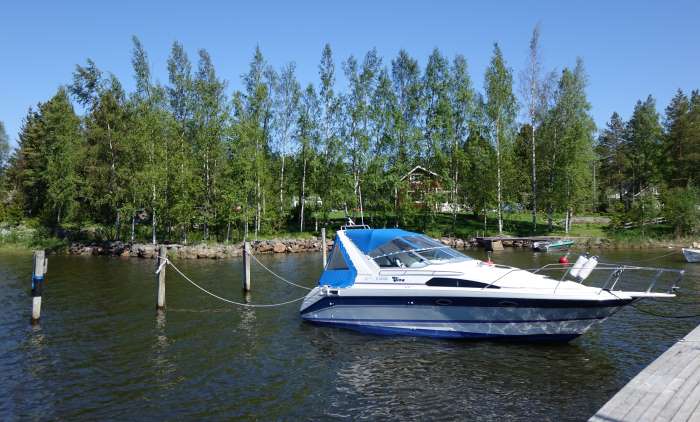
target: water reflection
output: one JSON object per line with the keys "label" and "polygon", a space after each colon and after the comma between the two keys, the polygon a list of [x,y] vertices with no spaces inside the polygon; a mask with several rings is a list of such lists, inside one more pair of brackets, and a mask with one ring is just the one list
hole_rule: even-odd
{"label": "water reflection", "polygon": [[170,349],[171,341],[168,337],[166,331],[166,311],[158,310],[156,315],[155,332],[155,339],[153,343],[151,361],[155,384],[161,389],[167,389],[172,387],[178,382],[177,373],[177,367],[170,353]]}

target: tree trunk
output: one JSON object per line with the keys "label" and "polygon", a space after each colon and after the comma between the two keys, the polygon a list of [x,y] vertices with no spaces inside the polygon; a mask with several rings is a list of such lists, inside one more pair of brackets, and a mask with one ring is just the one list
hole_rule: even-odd
{"label": "tree trunk", "polygon": [[502,235],[503,230],[502,209],[502,197],[501,166],[500,141],[500,133],[499,122],[497,119],[496,126],[496,145],[497,167],[497,192],[498,214],[498,227],[499,235]]}
{"label": "tree trunk", "polygon": [[156,209],[155,205],[156,195],[156,188],[155,184],[152,184],[152,244],[156,244],[157,243],[156,234],[157,229],[156,216]]}
{"label": "tree trunk", "polygon": [[118,240],[119,239],[120,225],[120,213],[121,212],[117,211],[115,222],[115,236],[114,240]]}
{"label": "tree trunk", "polygon": [[255,240],[259,239],[258,238],[258,234],[260,229],[261,207],[260,198],[261,198],[260,193],[260,181],[258,177],[256,192],[256,208],[255,225],[254,230],[255,228]]}
{"label": "tree trunk", "polygon": [[535,131],[535,124],[534,119],[531,119],[531,158],[532,170],[531,168],[532,175],[531,180],[532,178],[532,229],[533,235],[536,230],[537,222],[537,195],[536,172],[536,149],[535,144],[536,140]]}
{"label": "tree trunk", "polygon": [[135,214],[132,214],[131,225],[131,237],[130,235],[131,242],[132,244],[135,240],[135,221],[136,217]]}
{"label": "tree trunk", "polygon": [[[156,226],[157,228],[156,219],[156,211],[155,207],[152,211],[152,243],[153,245],[157,244],[156,233]],[[186,240],[186,234],[185,236],[185,242]]]}
{"label": "tree trunk", "polygon": [[360,210],[361,224],[364,224],[364,216],[363,201],[362,196],[361,185],[359,182],[359,176],[358,178],[358,188],[359,206]]}
{"label": "tree trunk", "polygon": [[[451,203],[452,211],[452,234],[454,235],[456,227],[457,209],[458,179],[459,175],[458,164],[456,161],[456,151],[454,154],[454,177],[452,195]],[[455,141],[454,149],[456,150],[457,146],[457,142]]]}
{"label": "tree trunk", "polygon": [[247,204],[244,211],[245,212],[244,225],[244,235],[243,237],[245,242],[248,238],[249,227],[248,218],[248,209]]}
{"label": "tree trunk", "polygon": [[283,215],[284,211],[283,189],[284,183],[285,160],[285,155],[283,151],[281,163],[281,169],[280,182],[279,189],[280,211],[280,215]]}
{"label": "tree trunk", "polygon": [[300,212],[300,232],[303,232],[304,226],[304,218],[305,196],[305,185],[306,171],[306,167],[307,161],[305,156],[303,160],[302,184],[301,189]]}

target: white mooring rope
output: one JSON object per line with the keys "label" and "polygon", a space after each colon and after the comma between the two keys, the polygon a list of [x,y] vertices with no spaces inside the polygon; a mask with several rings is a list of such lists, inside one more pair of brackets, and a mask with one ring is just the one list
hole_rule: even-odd
{"label": "white mooring rope", "polygon": [[[156,273],[160,272],[167,263],[183,278],[191,284],[203,292],[221,301],[238,306],[252,308],[269,308],[282,306],[298,302],[304,299],[305,295],[295,299],[279,303],[265,304],[251,304],[239,302],[220,296],[206,289],[195,282],[186,275],[166,257],[155,256],[163,261],[156,272]],[[300,286],[283,279],[285,281],[291,284],[307,289],[306,287]],[[273,272],[268,269],[271,273]]]}
{"label": "white mooring rope", "polygon": [[257,258],[254,254],[250,254],[251,257],[261,266],[271,274],[281,280],[293,286],[304,289],[309,291],[313,289],[291,282],[278,274],[277,274],[270,269],[257,259]]}

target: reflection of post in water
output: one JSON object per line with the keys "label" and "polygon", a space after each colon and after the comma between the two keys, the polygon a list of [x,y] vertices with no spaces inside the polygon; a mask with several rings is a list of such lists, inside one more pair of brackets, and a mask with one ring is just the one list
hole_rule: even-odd
{"label": "reflection of post in water", "polygon": [[45,336],[40,325],[36,324],[37,325],[32,324],[31,331],[27,341],[29,352],[27,355],[28,357],[26,364],[28,371],[31,375],[38,378],[42,377],[42,372],[49,367],[50,360],[43,352],[46,347]]}
{"label": "reflection of post in water", "polygon": [[[251,307],[240,307],[240,322],[239,327],[243,330],[251,334],[255,332],[254,326],[256,318],[255,309]],[[252,297],[250,291],[244,292],[244,299],[245,303],[251,303]]]}
{"label": "reflection of post in water", "polygon": [[173,376],[177,371],[177,366],[169,358],[169,349],[170,341],[166,334],[166,316],[165,312],[158,312],[156,317],[155,334],[154,342],[152,347],[153,353],[151,361],[156,378],[156,383],[162,388],[166,388],[172,386],[177,382],[177,378]]}
{"label": "reflection of post in water", "polygon": [[160,332],[164,332],[166,321],[166,317],[165,313],[161,312],[159,312],[156,316],[156,329]]}
{"label": "reflection of post in water", "polygon": [[157,355],[156,360],[157,361],[160,354],[166,352],[168,347],[168,338],[165,331],[166,327],[166,314],[163,312],[158,312],[156,316],[156,324],[154,349]]}

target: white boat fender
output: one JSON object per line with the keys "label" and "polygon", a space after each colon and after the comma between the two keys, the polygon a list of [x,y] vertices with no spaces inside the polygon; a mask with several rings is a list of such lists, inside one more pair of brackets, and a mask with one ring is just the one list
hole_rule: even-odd
{"label": "white boat fender", "polygon": [[581,271],[585,265],[588,261],[588,256],[587,254],[585,255],[580,255],[572,267],[570,271],[570,276],[574,278],[578,278]]}
{"label": "white boat fender", "polygon": [[594,256],[588,259],[588,260],[580,271],[577,278],[581,281],[585,280],[591,273],[597,265],[598,263],[598,256]]}

